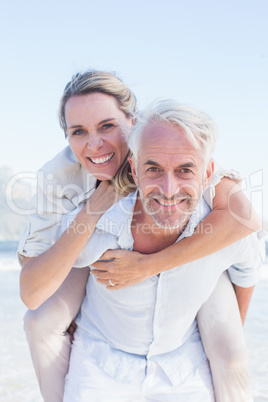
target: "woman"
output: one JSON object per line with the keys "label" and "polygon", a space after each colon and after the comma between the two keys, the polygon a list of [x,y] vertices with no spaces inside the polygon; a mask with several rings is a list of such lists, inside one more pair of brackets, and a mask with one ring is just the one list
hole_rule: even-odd
{"label": "woman", "polygon": [[[47,205],[41,216],[32,217],[32,221],[20,243],[19,252],[23,257],[21,279],[21,296],[27,306],[35,311],[26,313],[25,327],[42,394],[46,401],[58,401],[62,399],[65,375],[67,371],[70,348],[70,341],[66,329],[79,310],[84,294],[86,281],[89,273],[88,267],[81,269],[71,269],[83,249],[103,213],[113,205],[116,200],[116,193],[112,185],[107,181],[115,177],[113,185],[118,189],[125,189],[121,180],[123,171],[128,168],[126,161],[128,150],[121,133],[131,129],[134,119],[136,105],[134,94],[113,74],[94,71],[76,76],[67,86],[62,97],[60,109],[61,124],[69,141],[73,154],[67,149],[44,168],[43,172],[54,186],[47,186],[51,203]],[[219,180],[228,173],[219,172],[207,194],[214,209],[202,223],[213,230],[213,236],[208,240],[207,234],[197,230],[195,236],[184,240],[154,255],[143,256],[137,253],[131,253],[135,258],[136,264],[132,263],[132,271],[128,270],[127,276],[120,283],[120,275],[103,274],[101,281],[114,288],[139,282],[148,277],[196,259],[218,250],[258,229],[258,223],[254,216],[249,222],[249,227],[239,224],[228,211],[228,194],[231,188],[234,193],[233,200],[234,212],[240,211],[240,215],[246,219],[251,207],[242,194],[236,191],[236,184],[228,179]],[[61,215],[77,207],[82,208],[71,227],[60,236]],[[140,267],[140,261],[147,261],[147,267],[142,271]],[[58,187],[57,174],[61,181],[61,191],[55,192]],[[52,165],[53,182],[48,174]],[[96,182],[92,176],[101,182],[95,190]],[[74,153],[78,162],[73,157]]]}

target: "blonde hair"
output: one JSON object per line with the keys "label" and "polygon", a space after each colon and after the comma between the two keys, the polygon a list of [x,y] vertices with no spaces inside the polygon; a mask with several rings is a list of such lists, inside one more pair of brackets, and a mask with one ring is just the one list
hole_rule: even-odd
{"label": "blonde hair", "polygon": [[64,131],[66,138],[66,131],[65,106],[68,100],[73,96],[80,96],[89,94],[99,92],[112,96],[116,99],[119,109],[129,118],[133,117],[136,110],[136,98],[132,91],[113,73],[106,72],[104,71],[90,70],[83,73],[79,73],[73,76],[71,81],[66,85],[61,99],[59,109],[59,116],[60,124]]}
{"label": "blonde hair", "polygon": [[[119,109],[124,112],[127,118],[132,118],[136,113],[137,104],[136,103],[136,98],[132,91],[123,83],[121,79],[117,77],[115,73],[111,73],[103,71],[93,70],[89,70],[83,73],[78,73],[72,77],[71,81],[66,86],[60,101],[59,112],[59,118],[60,124],[66,136],[66,131],[65,106],[68,100],[73,96],[81,96],[98,92],[112,96],[116,99]],[[117,192],[126,195],[132,192],[137,188],[132,177],[130,165],[128,161],[128,157],[130,153],[128,153],[122,164],[116,174],[115,177],[111,179],[112,184]]]}
{"label": "blonde hair", "polygon": [[127,195],[133,192],[137,189],[137,187],[133,179],[133,178],[130,165],[128,161],[128,158],[131,154],[131,152],[129,151],[122,164],[113,179],[111,179],[112,184],[115,190],[116,191],[121,194],[126,196]]}

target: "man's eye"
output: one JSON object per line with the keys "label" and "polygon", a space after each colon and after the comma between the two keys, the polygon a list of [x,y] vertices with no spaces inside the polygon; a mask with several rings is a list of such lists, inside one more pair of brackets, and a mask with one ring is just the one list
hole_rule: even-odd
{"label": "man's eye", "polygon": [[191,173],[191,170],[187,168],[183,168],[179,170],[181,171],[179,172],[184,173]]}
{"label": "man's eye", "polygon": [[191,169],[187,168],[182,168],[177,171],[177,174],[179,177],[187,179],[192,177],[193,171]]}
{"label": "man's eye", "polygon": [[152,172],[159,172],[159,168],[155,167],[151,167],[147,169],[149,170],[147,171]]}

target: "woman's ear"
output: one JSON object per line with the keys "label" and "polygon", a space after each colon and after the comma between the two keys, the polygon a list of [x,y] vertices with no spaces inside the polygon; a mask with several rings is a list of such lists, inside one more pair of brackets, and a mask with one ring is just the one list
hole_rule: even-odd
{"label": "woman's ear", "polygon": [[129,156],[128,159],[129,162],[131,167],[131,170],[134,182],[135,182],[136,186],[138,186],[138,181],[136,167],[135,160],[133,156]]}

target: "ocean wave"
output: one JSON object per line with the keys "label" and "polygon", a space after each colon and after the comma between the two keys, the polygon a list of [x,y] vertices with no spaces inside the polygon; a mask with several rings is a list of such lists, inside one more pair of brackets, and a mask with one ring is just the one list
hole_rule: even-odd
{"label": "ocean wave", "polygon": [[7,271],[20,271],[21,267],[16,257],[11,257],[5,256],[7,257],[1,257],[0,260],[0,272]]}

